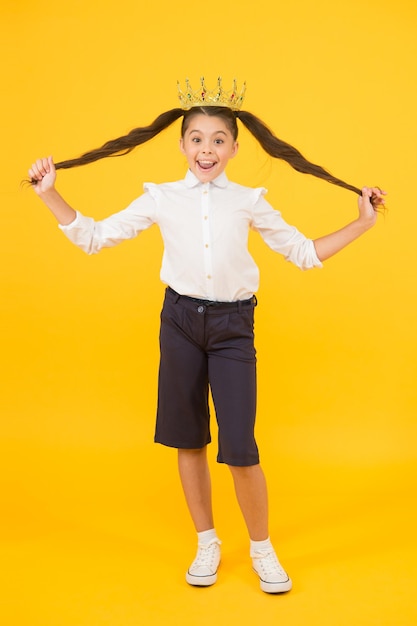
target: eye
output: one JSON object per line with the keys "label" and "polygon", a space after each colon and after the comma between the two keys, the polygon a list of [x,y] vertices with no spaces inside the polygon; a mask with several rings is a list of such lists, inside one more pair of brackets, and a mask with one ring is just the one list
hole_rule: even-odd
{"label": "eye", "polygon": [[199,137],[193,137],[192,140],[192,142],[197,143],[199,143],[201,141]]}
{"label": "eye", "polygon": [[219,138],[220,139],[216,139],[215,142],[217,144],[223,144],[224,142],[224,140]]}

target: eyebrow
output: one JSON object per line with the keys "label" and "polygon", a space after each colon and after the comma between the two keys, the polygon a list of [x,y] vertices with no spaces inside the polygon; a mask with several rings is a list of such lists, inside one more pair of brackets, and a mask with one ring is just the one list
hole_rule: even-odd
{"label": "eyebrow", "polygon": [[[198,129],[194,129],[190,131],[190,136],[193,133],[200,133],[204,132]],[[214,134],[219,134],[219,133],[224,135],[228,134],[224,131],[222,130],[218,130],[213,133]]]}

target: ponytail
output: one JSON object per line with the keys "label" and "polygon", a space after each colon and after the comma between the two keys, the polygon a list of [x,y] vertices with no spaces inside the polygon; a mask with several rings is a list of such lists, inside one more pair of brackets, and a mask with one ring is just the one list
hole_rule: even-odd
{"label": "ponytail", "polygon": [[349,190],[361,195],[361,190],[333,176],[323,168],[310,162],[295,148],[289,144],[277,138],[265,124],[258,118],[254,115],[246,111],[237,111],[236,116],[258,141],[264,150],[271,156],[285,161],[298,172],[312,175]]}
{"label": "ponytail", "polygon": [[137,146],[148,141],[157,135],[166,128],[183,115],[183,110],[179,108],[175,108],[160,114],[149,126],[136,128],[132,130],[126,135],[113,140],[108,141],[99,148],[87,152],[77,158],[63,161],[55,164],[56,169],[67,169],[94,162],[103,158],[126,155],[130,152]]}

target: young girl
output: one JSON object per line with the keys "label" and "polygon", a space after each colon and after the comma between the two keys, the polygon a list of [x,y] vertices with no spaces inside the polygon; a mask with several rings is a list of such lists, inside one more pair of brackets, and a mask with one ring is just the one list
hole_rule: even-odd
{"label": "young girl", "polygon": [[[244,92],[224,91],[219,80],[217,88],[209,92],[202,81],[201,88],[194,92],[188,84],[185,93],[179,89],[181,107],[163,113],[149,126],[132,130],[128,135],[109,142],[77,159],[54,164],[51,157],[38,159],[28,171],[34,190],[54,214],[66,236],[89,255],[132,238],[155,223],[159,226],[165,244],[160,277],[167,286],[161,317],[159,386],[155,441],[178,449],[179,472],[187,504],[197,533],[198,545],[196,557],[186,573],[186,580],[190,585],[209,586],[216,582],[220,556],[220,544],[213,521],[210,476],[206,454],[210,436],[208,394],[211,389],[218,425],[218,461],[230,466],[237,498],[248,529],[253,569],[259,577],[261,589],[269,594],[291,590],[291,580],[278,561],[269,537],[267,489],[254,436],[256,397],[256,363],[253,328],[259,272],[247,248],[248,228],[258,231],[269,246],[302,269],[316,267],[375,225],[378,208],[384,208],[384,192],[374,187],[360,190],[332,176],[321,167],[308,162],[297,150],[279,139],[254,115],[240,110]],[[252,189],[230,182],[225,175],[226,164],[238,153],[237,118],[249,129],[269,154],[285,160],[299,171],[312,174],[359,194],[357,218],[336,232],[312,241],[286,222],[264,199],[265,189]],[[180,149],[190,166],[183,181],[158,185],[146,183],[144,194],[123,210],[99,222],[76,212],[55,189],[56,169],[73,167],[112,155],[124,154],[153,137],[181,116],[182,122]]]}

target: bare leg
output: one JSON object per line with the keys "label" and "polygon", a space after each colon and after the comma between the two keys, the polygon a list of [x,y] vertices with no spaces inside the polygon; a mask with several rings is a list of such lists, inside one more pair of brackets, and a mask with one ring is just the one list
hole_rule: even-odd
{"label": "bare leg", "polygon": [[200,532],[214,528],[212,507],[211,486],[211,481],[207,458],[207,447],[199,449],[178,449],[178,464],[180,477],[187,504],[195,527],[196,531]]}
{"label": "bare leg", "polygon": [[233,477],[237,499],[247,526],[250,538],[254,541],[261,541],[267,539],[269,535],[268,522],[268,502],[267,487],[265,477],[260,464],[246,467],[228,466],[231,472]]}

